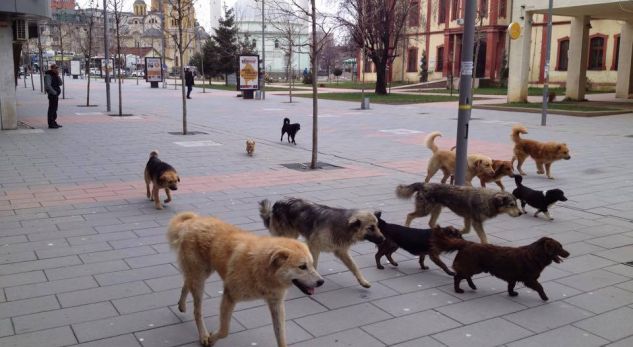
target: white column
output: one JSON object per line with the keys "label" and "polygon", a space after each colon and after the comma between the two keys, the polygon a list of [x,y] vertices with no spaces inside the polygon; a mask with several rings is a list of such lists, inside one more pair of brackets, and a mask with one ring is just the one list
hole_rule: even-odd
{"label": "white column", "polygon": [[0,66],[0,108],[1,130],[8,130],[17,129],[16,87],[15,83],[13,65],[13,39],[12,28],[9,26],[0,26],[0,59],[3,63]]}
{"label": "white column", "polygon": [[531,39],[532,31],[532,14],[525,13],[523,21],[515,14],[513,21],[521,22],[522,28],[521,36],[515,40],[510,40],[509,65],[508,88],[507,102],[527,102],[529,76]]}
{"label": "white column", "polygon": [[570,44],[568,56],[568,66],[566,86],[566,97],[571,100],[585,100],[586,84],[587,79],[586,75],[588,60],[589,30],[590,16],[580,16],[578,17],[572,17],[570,28]]}
{"label": "white column", "polygon": [[616,89],[616,98],[629,98],[632,93],[633,95],[633,23],[625,22],[621,28],[621,32],[619,48]]}

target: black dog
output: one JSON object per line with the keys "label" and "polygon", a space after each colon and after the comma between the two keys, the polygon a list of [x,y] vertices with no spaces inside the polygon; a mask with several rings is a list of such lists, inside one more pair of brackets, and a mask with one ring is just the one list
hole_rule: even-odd
{"label": "black dog", "polygon": [[434,233],[442,233],[449,238],[457,238],[462,239],[462,236],[458,229],[449,226],[444,228],[437,226],[433,229],[416,229],[388,223],[381,219],[381,212],[375,212],[378,222],[378,226],[385,239],[378,247],[378,250],[375,256],[376,264],[378,269],[384,269],[380,262],[383,255],[385,255],[389,262],[394,266],[398,266],[391,256],[397,249],[402,248],[411,254],[419,256],[419,264],[422,269],[429,269],[424,264],[424,258],[427,253],[431,260],[448,274],[453,276],[454,272],[450,270],[439,258],[440,251],[431,246],[431,238]]}
{"label": "black dog", "polygon": [[517,187],[512,193],[517,199],[521,201],[521,206],[524,213],[528,213],[524,210],[526,204],[537,209],[534,215],[535,218],[541,211],[549,220],[553,220],[548,211],[548,207],[559,201],[565,201],[569,200],[565,196],[563,191],[559,189],[555,189],[546,191],[537,191],[522,185],[522,175],[514,175],[515,182]]}
{"label": "black dog", "polygon": [[291,142],[296,145],[295,138],[296,133],[300,130],[300,124],[298,123],[292,123],[291,125],[289,118],[284,118],[283,127],[282,125],[281,133],[281,137],[280,141],[283,141],[283,137],[287,132],[287,138],[289,143]]}

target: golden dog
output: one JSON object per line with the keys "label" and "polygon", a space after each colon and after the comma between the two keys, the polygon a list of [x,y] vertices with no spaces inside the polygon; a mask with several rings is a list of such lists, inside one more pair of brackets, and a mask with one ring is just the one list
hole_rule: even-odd
{"label": "golden dog", "polygon": [[566,144],[552,141],[548,142],[542,142],[521,138],[519,134],[527,134],[527,128],[521,125],[516,125],[512,127],[511,138],[515,145],[513,150],[514,154],[512,161],[512,165],[517,159],[517,169],[521,175],[527,175],[522,169],[522,165],[527,158],[531,157],[535,160],[537,168],[537,174],[541,174],[546,173],[547,177],[551,179],[555,178],[551,174],[551,164],[555,161],[563,159],[567,160],[571,159],[570,152]]}
{"label": "golden dog", "polygon": [[246,151],[249,156],[253,156],[255,149],[256,142],[252,139],[248,139],[247,141],[246,139]]}
{"label": "golden dog", "polygon": [[[278,347],[285,347],[285,318],[284,299],[287,289],[293,284],[308,296],[314,293],[314,288],[322,285],[324,280],[315,269],[311,255],[306,245],[296,240],[286,238],[254,235],[213,217],[201,217],[189,211],[177,215],[170,221],[167,236],[171,248],[175,250],[184,278],[184,283],[178,303],[178,307],[181,312],[186,312],[186,299],[189,292],[193,295],[194,315],[201,344],[205,346],[211,346],[219,339],[228,336],[232,312],[237,302],[258,299],[265,299],[270,309]],[[220,325],[218,331],[209,334],[203,321],[202,308],[205,280],[216,270],[224,283],[223,295],[220,310]]]}

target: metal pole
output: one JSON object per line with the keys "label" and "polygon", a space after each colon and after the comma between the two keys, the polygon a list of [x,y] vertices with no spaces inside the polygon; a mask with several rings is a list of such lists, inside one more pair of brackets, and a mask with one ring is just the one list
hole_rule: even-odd
{"label": "metal pole", "polygon": [[167,88],[167,85],[166,76],[164,76],[163,68],[166,64],[166,49],[165,44],[166,46],[165,35],[165,15],[164,13],[163,0],[159,1],[159,11],[161,15],[161,41],[162,49],[161,74],[163,77],[163,88]]}
{"label": "metal pole", "polygon": [[457,131],[455,185],[464,185],[467,162],[467,152],[469,124],[471,114],[472,102],[471,96],[473,63],[475,23],[476,0],[467,0],[465,6],[464,31],[462,45],[461,67],[460,71],[459,104]]}
{"label": "metal pole", "polygon": [[266,0],[262,0],[262,67],[263,71],[262,86],[262,100],[265,100],[265,80],[266,76],[265,55],[265,26],[264,17],[265,11],[264,13],[265,5],[264,7],[265,1]]}
{"label": "metal pole", "polygon": [[548,18],[546,50],[545,56],[546,60],[544,68],[544,76],[543,101],[541,122],[541,126],[546,126],[547,121],[547,117],[549,92],[549,80],[550,58],[551,47],[552,25],[552,18],[553,0],[549,0]]}
{"label": "metal pole", "polygon": [[107,5],[106,0],[103,0],[103,4],[104,8],[103,10],[104,16],[103,14],[104,20],[104,58],[106,62],[105,64],[106,96],[106,102],[107,106],[106,108],[107,112],[111,112],[110,88],[110,77],[108,68],[109,62],[109,54],[108,31]]}
{"label": "metal pole", "polygon": [[64,56],[64,52],[62,34],[62,25],[60,21],[59,25],[60,43],[61,56],[62,78],[62,99],[65,99],[65,81]]}

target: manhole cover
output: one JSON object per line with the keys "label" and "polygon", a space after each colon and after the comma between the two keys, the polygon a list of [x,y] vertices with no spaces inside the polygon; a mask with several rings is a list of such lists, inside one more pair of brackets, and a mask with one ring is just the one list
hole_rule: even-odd
{"label": "manhole cover", "polygon": [[[310,163],[292,163],[288,164],[280,164],[283,166],[287,168],[292,170],[303,171],[310,171]],[[342,169],[342,167],[322,162],[317,162],[317,169],[328,170]]]}
{"label": "manhole cover", "polygon": [[188,141],[174,142],[174,144],[184,147],[200,147],[217,146],[221,146],[221,144],[213,141],[211,140],[204,140],[202,141]]}
{"label": "manhole cover", "polygon": [[[188,131],[186,135],[204,135],[208,134],[208,133],[200,131]],[[168,134],[173,135],[183,135],[183,133],[181,132],[168,132]]]}

